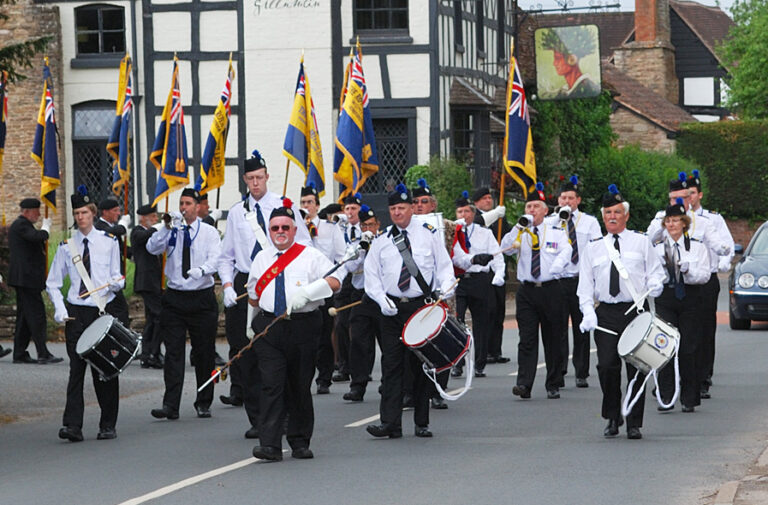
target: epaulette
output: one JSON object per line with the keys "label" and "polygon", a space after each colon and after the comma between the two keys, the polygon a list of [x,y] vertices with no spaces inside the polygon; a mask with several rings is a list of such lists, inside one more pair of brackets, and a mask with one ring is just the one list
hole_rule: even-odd
{"label": "epaulette", "polygon": [[105,236],[106,236],[114,240],[117,240],[117,237],[113,234],[109,233],[105,231],[106,232],[103,232]]}
{"label": "epaulette", "polygon": [[664,243],[664,239],[663,238],[653,242],[652,246],[653,244],[654,248],[656,246]]}
{"label": "epaulette", "polygon": [[707,213],[710,214],[715,215],[719,215],[719,213],[715,211],[710,210],[706,210]]}
{"label": "epaulette", "polygon": [[697,239],[692,237],[689,239],[693,242],[695,242],[704,243],[699,239]]}
{"label": "epaulette", "polygon": [[423,223],[423,227],[429,230],[431,233],[435,233],[437,230],[435,227],[428,223]]}
{"label": "epaulette", "polygon": [[603,239],[603,237],[596,237],[598,238],[594,238],[589,241],[591,244],[591,242],[595,242]]}
{"label": "epaulette", "polygon": [[68,241],[65,240],[61,241],[59,245],[62,246],[66,245],[68,243],[66,242]]}
{"label": "epaulette", "polygon": [[644,236],[648,235],[644,232],[639,231],[635,230],[630,230],[637,234]]}

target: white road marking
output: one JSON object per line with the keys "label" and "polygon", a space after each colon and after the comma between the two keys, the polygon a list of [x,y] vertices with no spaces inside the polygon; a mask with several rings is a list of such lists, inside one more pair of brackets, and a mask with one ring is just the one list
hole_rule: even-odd
{"label": "white road marking", "polygon": [[[123,502],[117,505],[138,505],[146,502],[169,494],[211,478],[230,472],[254,463],[261,460],[252,457],[194,476],[164,487],[143,495]],[[288,450],[283,450],[284,454]]]}

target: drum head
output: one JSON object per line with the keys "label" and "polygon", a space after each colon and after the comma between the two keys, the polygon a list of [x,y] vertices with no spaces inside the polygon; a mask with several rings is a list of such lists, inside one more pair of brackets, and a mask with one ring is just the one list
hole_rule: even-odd
{"label": "drum head", "polygon": [[634,350],[640,342],[644,339],[646,334],[651,326],[653,321],[653,315],[649,312],[642,312],[635,317],[626,327],[619,340],[617,349],[619,356],[625,356]]}
{"label": "drum head", "polygon": [[446,308],[441,305],[426,305],[415,312],[408,321],[404,327],[402,337],[405,344],[412,347],[417,347],[439,332],[447,316]]}
{"label": "drum head", "polygon": [[111,315],[105,314],[97,319],[83,331],[77,343],[76,350],[77,354],[82,354],[91,349],[100,342],[112,326],[114,319]]}

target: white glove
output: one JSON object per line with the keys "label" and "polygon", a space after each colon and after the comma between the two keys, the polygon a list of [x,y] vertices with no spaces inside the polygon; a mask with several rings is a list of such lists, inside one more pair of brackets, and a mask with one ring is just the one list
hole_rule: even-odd
{"label": "white glove", "polygon": [[464,218],[460,218],[456,220],[453,222],[457,225],[466,226],[466,222]]}
{"label": "white glove", "polygon": [[42,222],[41,229],[43,231],[45,231],[50,234],[50,231],[52,223],[52,219],[47,217],[45,217]]}
{"label": "white glove", "polygon": [[61,301],[59,304],[56,304],[54,318],[55,322],[61,324],[65,323],[68,316],[69,318],[67,310],[65,306]]}
{"label": "white glove", "polygon": [[171,217],[171,226],[180,230],[183,224],[183,217],[181,213],[176,211],[170,213]]}
{"label": "white glove", "polygon": [[597,317],[593,307],[589,306],[582,306],[581,308],[583,315],[583,319],[579,326],[580,332],[587,333],[593,330],[597,327],[598,323]]}
{"label": "white glove", "polygon": [[200,267],[195,267],[190,269],[187,273],[189,277],[195,280],[202,278],[204,274],[204,270]]}
{"label": "white glove", "polygon": [[505,216],[506,210],[504,206],[497,206],[496,208],[490,211],[482,213],[481,216],[483,220],[486,227],[490,226],[492,224],[499,219]]}
{"label": "white glove", "polygon": [[718,263],[718,271],[721,272],[726,272],[730,271],[731,265],[731,260],[729,256],[723,256],[719,258]]}
{"label": "white glove", "polygon": [[385,316],[389,317],[397,315],[398,311],[397,307],[395,306],[386,305],[386,306],[381,308],[381,312],[383,316]]}
{"label": "white glove", "polygon": [[129,228],[131,223],[131,216],[126,214],[121,216],[118,221],[118,225],[122,226],[127,229]]}
{"label": "white glove", "polygon": [[360,253],[360,248],[356,245],[349,245],[346,249],[344,255],[340,261],[346,261],[353,260],[358,258]]}
{"label": "white glove", "polygon": [[214,221],[214,222],[220,220],[223,214],[223,211],[219,209],[213,209],[213,210],[209,212],[209,216],[210,215]]}
{"label": "white glove", "polygon": [[155,230],[159,231],[166,225],[161,221],[160,221],[151,227],[155,229]]}
{"label": "white glove", "polygon": [[323,277],[301,288],[293,294],[287,304],[287,308],[286,312],[290,316],[291,312],[302,308],[310,302],[324,299],[329,297],[334,293],[327,281]]}
{"label": "white glove", "polygon": [[492,285],[497,286],[503,286],[505,282],[503,277],[497,277],[495,275],[492,281]]}
{"label": "white glove", "polygon": [[249,304],[247,309],[246,328],[246,337],[250,339],[256,334],[252,328],[252,322],[257,312],[257,308],[252,306]]}
{"label": "white glove", "polygon": [[361,235],[360,241],[363,242],[369,242],[369,243],[375,238],[373,232],[369,231],[364,231]]}
{"label": "white glove", "polygon": [[718,248],[717,252],[718,256],[725,256],[730,254],[730,248],[727,244],[723,244]]}
{"label": "white glove", "polygon": [[688,261],[679,261],[678,264],[681,273],[686,273],[689,271],[690,265]]}
{"label": "white glove", "polygon": [[115,279],[111,279],[109,282],[109,286],[108,287],[109,291],[116,293],[122,290],[123,288],[123,277]]}
{"label": "white glove", "polygon": [[348,218],[346,214],[342,213],[338,214],[337,215],[337,223],[344,224],[345,224],[348,222]]}
{"label": "white glove", "polygon": [[235,306],[237,303],[237,296],[236,292],[232,286],[229,286],[223,289],[223,302],[225,307],[229,308]]}

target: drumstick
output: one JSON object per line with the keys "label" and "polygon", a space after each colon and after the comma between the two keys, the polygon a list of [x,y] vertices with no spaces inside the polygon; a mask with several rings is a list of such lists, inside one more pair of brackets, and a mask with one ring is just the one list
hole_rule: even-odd
{"label": "drumstick", "polygon": [[[436,305],[443,301],[444,297],[445,296],[441,294],[441,296],[434,302],[433,302],[431,306],[421,319],[422,321],[429,315]],[[454,282],[449,288],[446,292],[447,293],[454,289],[455,286],[459,283],[460,279],[461,278],[456,278]]]}
{"label": "drumstick", "polygon": [[343,306],[338,308],[332,307],[331,306],[328,310],[328,314],[332,317],[334,317],[340,312],[361,304],[363,300],[360,300]]}
{"label": "drumstick", "polygon": [[239,295],[235,298],[236,301],[246,297],[248,295],[247,291]]}
{"label": "drumstick", "polygon": [[125,278],[124,276],[120,276],[119,278],[114,279],[114,280],[104,284],[103,285],[99,287],[81,294],[77,297],[81,298],[84,298],[91,295],[92,294],[110,286],[111,282],[117,282],[124,279]]}
{"label": "drumstick", "polygon": [[615,336],[618,336],[618,333],[612,330],[608,329],[598,326],[596,326],[595,329]]}
{"label": "drumstick", "polygon": [[503,249],[493,254],[495,255],[502,254],[514,249],[519,249],[520,246],[518,244],[517,246],[513,244],[513,245]]}

